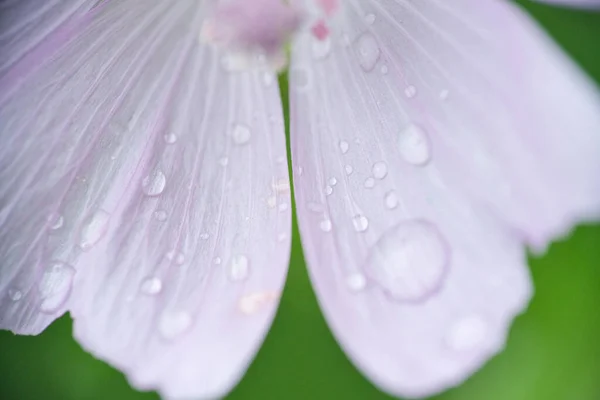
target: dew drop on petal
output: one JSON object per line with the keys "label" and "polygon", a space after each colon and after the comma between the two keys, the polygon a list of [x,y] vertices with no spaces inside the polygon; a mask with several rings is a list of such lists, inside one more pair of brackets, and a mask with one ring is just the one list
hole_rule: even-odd
{"label": "dew drop on petal", "polygon": [[264,85],[268,87],[272,86],[275,80],[273,73],[269,72],[264,72],[262,77],[263,83]]}
{"label": "dew drop on petal", "polygon": [[328,181],[329,185],[333,186],[337,185],[337,179],[335,177],[331,177]]}
{"label": "dew drop on petal", "polygon": [[278,210],[281,212],[284,212],[288,210],[289,209],[289,205],[286,203],[282,203],[278,206]]}
{"label": "dew drop on petal", "polygon": [[380,69],[381,74],[383,75],[387,75],[389,71],[389,69],[387,65],[382,65]]}
{"label": "dew drop on petal", "polygon": [[352,220],[355,231],[359,232],[363,232],[366,231],[369,225],[369,220],[363,215],[358,215],[354,216]]}
{"label": "dew drop on petal", "polygon": [[333,187],[329,185],[328,184],[325,188],[325,194],[328,196],[332,194],[333,194]]}
{"label": "dew drop on petal", "polygon": [[12,288],[8,290],[8,296],[11,301],[16,302],[17,302],[22,299],[23,295],[23,294],[20,290]]}
{"label": "dew drop on petal", "polygon": [[48,217],[47,221],[49,225],[49,229],[52,230],[57,230],[61,228],[64,224],[64,219],[62,215],[58,214],[53,214]]}
{"label": "dew drop on petal", "polygon": [[158,210],[154,212],[154,216],[157,220],[162,222],[166,220],[167,218],[167,212],[163,210]]}
{"label": "dew drop on petal", "polygon": [[403,159],[407,162],[414,165],[425,165],[431,160],[431,154],[429,140],[426,133],[423,128],[415,124],[411,124],[401,131],[398,137],[398,148]]}
{"label": "dew drop on petal", "polygon": [[148,196],[157,196],[161,194],[164,190],[166,185],[166,177],[163,172],[159,170],[156,170],[142,180],[142,189],[144,193]]}
{"label": "dew drop on petal", "polygon": [[345,168],[346,175],[350,176],[353,172],[353,167],[350,165],[345,165],[344,170]]}
{"label": "dew drop on petal", "polygon": [[376,18],[375,14],[371,13],[370,13],[365,16],[365,22],[369,25],[373,25],[376,20]]}
{"label": "dew drop on petal", "polygon": [[166,340],[173,340],[180,337],[190,330],[193,321],[191,315],[185,311],[166,311],[160,317],[158,325],[159,334]]}
{"label": "dew drop on petal", "polygon": [[369,176],[366,180],[365,178],[364,187],[370,189],[374,187],[375,186],[375,182],[374,178],[370,177]]}
{"label": "dew drop on petal", "polygon": [[367,72],[372,71],[378,61],[380,57],[381,51],[379,46],[376,40],[372,34],[366,32],[361,35],[354,44],[359,63],[362,69]]}
{"label": "dew drop on petal", "polygon": [[249,262],[248,258],[244,255],[237,255],[232,258],[231,263],[229,269],[229,278],[233,281],[242,281],[246,279],[249,275],[250,270],[249,269]]}
{"label": "dew drop on petal", "polygon": [[155,277],[147,277],[141,282],[140,286],[140,290],[143,294],[148,295],[154,295],[159,294],[162,290],[162,286],[163,286],[162,282],[159,278]]}
{"label": "dew drop on petal", "polygon": [[222,261],[222,259],[221,258],[217,256],[217,258],[216,256],[213,260],[213,263],[216,265],[220,265]]}
{"label": "dew drop on petal", "polygon": [[242,145],[246,144],[250,141],[251,137],[251,129],[246,125],[237,123],[233,126],[232,136],[233,140],[236,145]]}
{"label": "dew drop on petal", "polygon": [[349,145],[347,141],[341,140],[339,143],[339,147],[342,154],[346,154],[347,153],[349,149]]}
{"label": "dew drop on petal", "polygon": [[381,287],[384,291],[397,300],[414,301],[422,300],[437,290],[443,282],[450,257],[449,249],[446,242],[436,227],[432,224],[423,220],[409,220],[394,226],[384,233],[371,249],[364,267],[368,276]]}
{"label": "dew drop on petal", "polygon": [[410,99],[415,97],[417,93],[417,90],[415,86],[411,85],[410,85],[406,87],[404,93],[405,91],[405,96]]}
{"label": "dew drop on petal", "polygon": [[163,138],[166,144],[172,144],[176,143],[177,139],[177,137],[174,133],[170,132],[170,133],[165,134]]}
{"label": "dew drop on petal", "polygon": [[380,180],[385,178],[387,176],[388,172],[387,165],[385,162],[381,161],[375,163],[372,168],[373,177]]}
{"label": "dew drop on petal", "polygon": [[355,292],[362,291],[366,286],[366,279],[364,275],[360,273],[355,273],[348,275],[346,278],[346,284],[349,289]]}
{"label": "dew drop on petal", "polygon": [[276,196],[271,196],[266,199],[267,204],[268,208],[272,209],[276,207],[277,203],[277,200]]}
{"label": "dew drop on petal", "polygon": [[450,329],[446,338],[447,344],[453,351],[462,352],[477,349],[485,340],[487,333],[487,326],[485,322],[481,317],[474,315],[459,319]]}
{"label": "dew drop on petal", "polygon": [[110,218],[110,214],[103,210],[98,210],[84,221],[79,233],[79,239],[78,243],[82,250],[86,251],[90,249],[101,240],[106,233],[108,229]]}
{"label": "dew drop on petal", "polygon": [[39,308],[41,312],[48,313],[52,313],[58,310],[67,300],[70,294],[75,273],[75,269],[71,266],[63,262],[58,261],[54,261],[47,266],[43,273],[38,286],[41,302]]}
{"label": "dew drop on petal", "polygon": [[229,158],[225,156],[223,156],[219,158],[218,162],[220,166],[225,167],[227,166],[229,162]]}
{"label": "dew drop on petal", "polygon": [[391,191],[387,192],[384,197],[384,203],[386,208],[391,210],[397,208],[399,201],[398,197],[395,191]]}
{"label": "dew drop on petal", "polygon": [[330,232],[332,229],[332,224],[331,220],[327,219],[323,219],[319,224],[319,228],[324,232]]}

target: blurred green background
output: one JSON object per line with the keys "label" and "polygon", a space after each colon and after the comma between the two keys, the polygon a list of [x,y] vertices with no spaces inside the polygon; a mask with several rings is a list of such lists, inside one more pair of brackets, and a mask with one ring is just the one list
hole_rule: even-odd
{"label": "blurred green background", "polygon": [[[464,384],[432,399],[445,400],[600,400],[600,225],[579,227],[569,239],[553,245],[545,256],[530,261],[536,288],[536,294],[527,312],[516,320],[505,351],[496,357]],[[389,399],[371,385],[349,362],[334,340],[320,312],[308,279],[296,225],[294,220],[294,235],[289,276],[278,314],[264,345],[243,380],[228,398],[232,399],[267,399]],[[18,337],[6,332],[0,332],[0,400],[78,399],[158,399],[155,393],[140,393],[130,388],[122,374],[84,352],[71,337],[71,319],[66,315],[39,337]],[[521,1],[571,55],[600,83],[600,14],[562,9]]]}

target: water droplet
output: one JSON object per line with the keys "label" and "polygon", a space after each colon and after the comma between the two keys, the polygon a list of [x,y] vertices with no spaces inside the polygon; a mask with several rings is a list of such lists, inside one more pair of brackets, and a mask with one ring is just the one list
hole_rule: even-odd
{"label": "water droplet", "polygon": [[311,44],[312,54],[314,59],[319,60],[326,58],[330,54],[332,45],[330,36],[327,37],[320,40],[317,38],[313,38]]}
{"label": "water droplet", "polygon": [[158,327],[160,335],[167,340],[173,340],[178,338],[190,330],[192,323],[192,317],[187,311],[172,311],[170,312],[164,312],[159,319],[159,325]]}
{"label": "water droplet", "polygon": [[380,180],[385,178],[387,176],[388,172],[386,163],[382,161],[375,163],[372,168],[373,177]]}
{"label": "water droplet", "polygon": [[325,194],[328,196],[332,194],[333,194],[333,187],[328,185],[325,188]]}
{"label": "water droplet", "polygon": [[384,197],[384,201],[385,207],[391,210],[391,209],[395,209],[398,205],[399,204],[399,200],[397,195],[394,190],[387,192]]}
{"label": "water droplet", "polygon": [[388,74],[389,70],[388,66],[386,65],[382,65],[380,69],[381,74],[386,75]]}
{"label": "water droplet", "polygon": [[184,254],[180,252],[170,251],[165,256],[169,261],[173,261],[177,264],[182,266],[185,262],[185,256]]}
{"label": "water droplet", "polygon": [[276,196],[271,196],[267,198],[267,206],[272,209],[276,207],[277,203],[277,199]]}
{"label": "water droplet", "polygon": [[177,137],[174,133],[170,132],[170,133],[165,134],[163,138],[164,138],[164,141],[168,144],[172,144],[176,143],[177,139]]}
{"label": "water droplet", "polygon": [[281,203],[278,208],[278,209],[280,212],[284,212],[288,210],[289,209],[289,205],[286,203]]}
{"label": "water droplet", "polygon": [[85,251],[90,249],[101,240],[108,230],[110,218],[110,214],[103,210],[98,210],[98,211],[86,219],[83,224],[79,234],[79,246]]}
{"label": "water droplet", "polygon": [[367,32],[362,34],[355,43],[355,47],[356,53],[359,59],[359,63],[362,69],[367,72],[372,71],[380,57],[381,52],[378,44],[376,40],[373,35]]}
{"label": "water droplet", "polygon": [[144,193],[148,196],[157,196],[161,194],[164,190],[166,185],[166,178],[163,172],[159,170],[155,170],[142,181],[142,188]]}
{"label": "water droplet", "polygon": [[229,276],[231,280],[236,281],[242,281],[248,278],[249,272],[249,261],[247,257],[243,255],[237,255],[232,258],[229,270]]}
{"label": "water droplet", "polygon": [[404,92],[407,98],[413,98],[416,96],[417,92],[416,86],[410,85],[406,87]]}
{"label": "water droplet", "polygon": [[332,229],[332,224],[331,220],[327,219],[323,219],[319,224],[321,231],[326,232],[330,232]]}
{"label": "water droplet", "polygon": [[52,230],[57,230],[61,228],[64,224],[64,219],[62,215],[58,214],[53,214],[48,217],[47,221],[49,225],[49,229]]}
{"label": "water droplet", "polygon": [[373,25],[376,20],[376,18],[375,14],[371,13],[370,13],[365,16],[365,22],[369,25]]}
{"label": "water droplet", "polygon": [[166,220],[168,215],[167,216],[167,212],[163,210],[158,210],[154,212],[154,216],[157,220],[162,222]]}
{"label": "water droplet", "polygon": [[162,290],[162,286],[163,286],[162,282],[159,278],[155,277],[148,277],[143,280],[140,285],[140,290],[143,294],[150,295],[154,295],[159,294]]}
{"label": "water droplet", "polygon": [[20,290],[11,288],[11,289],[8,290],[8,296],[11,301],[16,302],[22,299],[23,295],[23,294]]}
{"label": "water droplet", "polygon": [[264,72],[262,76],[263,82],[264,85],[268,87],[272,85],[274,83],[275,79],[273,73],[269,72]]}
{"label": "water droplet", "polygon": [[366,287],[366,279],[364,275],[360,273],[355,273],[348,275],[346,278],[346,283],[349,289],[356,292],[361,291]]}
{"label": "water droplet", "polygon": [[364,187],[370,189],[374,187],[375,186],[375,182],[374,178],[370,177],[366,178],[364,183]]}
{"label": "water droplet", "polygon": [[246,295],[241,297],[238,303],[238,307],[241,312],[248,315],[252,315],[266,308],[270,305],[273,305],[279,297],[278,293],[270,291],[266,291],[264,292],[258,292]]}
{"label": "water droplet", "polygon": [[372,248],[365,265],[366,272],[384,291],[397,300],[414,301],[422,300],[437,290],[442,284],[449,261],[449,250],[445,241],[435,226],[428,222],[421,220],[410,220],[401,223],[386,231]]}
{"label": "water droplet", "polygon": [[303,168],[300,166],[298,166],[297,171],[298,176],[302,176],[304,171],[303,172]]}
{"label": "water droplet", "polygon": [[339,143],[339,147],[342,154],[346,154],[347,153],[349,149],[349,145],[347,141],[341,140]]}
{"label": "water droplet", "polygon": [[452,326],[446,339],[449,346],[452,349],[459,352],[472,350],[480,346],[485,340],[487,333],[487,327],[485,322],[480,316],[470,316],[460,320]]}
{"label": "water droplet", "polygon": [[400,153],[404,160],[411,164],[418,165],[426,165],[430,160],[431,156],[429,140],[425,131],[420,126],[413,124],[411,124],[400,132],[398,139],[398,145]]}
{"label": "water droplet", "polygon": [[357,232],[362,232],[366,231],[369,225],[369,222],[367,218],[363,215],[358,215],[354,216],[352,220],[354,228]]}
{"label": "water droplet", "polygon": [[205,232],[200,234],[200,238],[203,240],[208,240],[210,236],[209,233]]}
{"label": "water droplet", "polygon": [[246,144],[250,141],[251,135],[251,131],[249,127],[243,124],[235,124],[232,132],[232,136],[234,143],[238,145],[242,145]]}
{"label": "water droplet", "polygon": [[225,167],[228,165],[229,161],[228,157],[224,156],[222,157],[220,157],[218,162],[220,166]]}
{"label": "water droplet", "polygon": [[41,312],[48,313],[52,313],[58,310],[67,300],[70,294],[73,280],[75,273],[75,269],[71,266],[62,262],[54,261],[45,269],[38,286],[41,300],[39,308]]}
{"label": "water droplet", "polygon": [[353,167],[350,165],[345,165],[344,170],[345,168],[346,175],[350,176],[353,172]]}
{"label": "water droplet", "polygon": [[217,258],[216,256],[213,260],[213,263],[216,265],[220,265],[222,261],[222,259],[221,258],[217,256]]}
{"label": "water droplet", "polygon": [[331,177],[328,181],[329,185],[333,186],[337,185],[337,179],[335,177]]}

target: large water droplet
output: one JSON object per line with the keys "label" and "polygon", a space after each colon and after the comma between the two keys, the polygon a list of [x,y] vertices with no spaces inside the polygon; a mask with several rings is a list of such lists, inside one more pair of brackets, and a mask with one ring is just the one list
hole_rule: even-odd
{"label": "large water droplet", "polygon": [[319,228],[324,232],[330,232],[332,229],[332,224],[331,220],[327,219],[323,219],[319,224]]}
{"label": "large water droplet", "polygon": [[110,218],[110,214],[103,210],[98,210],[98,211],[86,219],[83,224],[79,234],[79,246],[85,251],[90,249],[101,240],[106,233],[108,229]]}
{"label": "large water droplet", "polygon": [[372,168],[373,177],[377,179],[384,179],[387,175],[388,171],[386,162],[381,161],[375,163]]}
{"label": "large water droplet", "polygon": [[62,262],[54,261],[45,269],[38,285],[41,301],[39,308],[41,312],[48,313],[52,313],[58,310],[67,300],[70,294],[75,270],[72,266]]}
{"label": "large water droplet", "polygon": [[329,36],[320,40],[317,38],[313,38],[312,41],[311,46],[313,58],[320,60],[326,58],[330,54],[332,46],[331,38]]}
{"label": "large water droplet", "polygon": [[242,124],[235,124],[232,133],[232,137],[235,144],[240,145],[246,144],[250,141],[251,137],[251,132],[250,128],[246,125]]}
{"label": "large water droplet", "polygon": [[411,124],[399,133],[398,140],[398,145],[401,156],[409,163],[416,165],[424,165],[430,161],[431,156],[429,140],[425,131],[420,126],[413,124]]}
{"label": "large water droplet", "polygon": [[164,190],[166,185],[166,177],[163,172],[159,170],[155,170],[142,180],[142,188],[144,193],[148,196],[157,196],[161,194]]}
{"label": "large water droplet", "polygon": [[422,300],[437,290],[442,284],[449,261],[449,250],[447,244],[435,226],[428,222],[421,220],[410,220],[399,224],[385,232],[372,248],[365,265],[366,273],[387,293],[394,298],[399,300],[412,301]]}
{"label": "large water droplet", "polygon": [[380,57],[381,52],[378,44],[376,40],[373,35],[367,32],[363,34],[359,37],[355,43],[355,48],[359,61],[359,63],[362,69],[367,72],[372,71],[378,61]]}
{"label": "large water droplet", "polygon": [[143,280],[140,285],[140,290],[143,294],[150,295],[154,295],[159,294],[162,290],[162,286],[163,286],[162,282],[159,278],[155,277],[148,277]]}
{"label": "large water droplet", "polygon": [[241,281],[245,280],[249,276],[250,270],[249,262],[248,258],[244,255],[237,255],[232,258],[229,270],[229,276],[231,280],[236,281]]}
{"label": "large water droplet", "polygon": [[447,342],[451,349],[459,352],[472,350],[478,348],[485,340],[487,333],[487,326],[485,322],[481,317],[473,315],[462,319],[455,323],[451,328],[446,338]]}
{"label": "large water droplet", "polygon": [[368,220],[364,215],[358,215],[354,216],[352,220],[354,228],[357,232],[363,232],[367,230],[369,225],[369,221]]}
{"label": "large water droplet", "polygon": [[172,311],[163,313],[160,318],[158,327],[160,335],[167,340],[173,340],[178,338],[190,330],[192,323],[192,317],[187,311]]}

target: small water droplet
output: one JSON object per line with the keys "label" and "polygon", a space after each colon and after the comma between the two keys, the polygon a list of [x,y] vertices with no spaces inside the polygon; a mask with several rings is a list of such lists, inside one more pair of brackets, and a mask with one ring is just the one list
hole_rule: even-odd
{"label": "small water droplet", "polygon": [[430,160],[431,156],[429,140],[425,131],[419,126],[415,124],[411,124],[400,132],[398,139],[398,145],[400,153],[404,160],[411,164],[418,165],[426,165]]}
{"label": "small water droplet", "polygon": [[163,286],[162,282],[159,278],[155,277],[148,277],[143,280],[140,285],[140,290],[143,294],[148,295],[154,295],[159,294],[162,290],[162,286]]}
{"label": "small water droplet", "polygon": [[378,61],[380,57],[381,51],[377,42],[373,35],[367,32],[362,34],[355,43],[355,48],[359,61],[359,63],[362,69],[367,72],[372,71]]}
{"label": "small water droplet", "polygon": [[410,85],[406,87],[404,92],[407,98],[413,98],[416,96],[417,92],[416,86]]}
{"label": "small water droplet", "polygon": [[154,212],[154,216],[157,220],[162,222],[166,220],[168,215],[167,216],[167,212],[163,210],[158,210]]}
{"label": "small water droplet", "polygon": [[232,258],[229,270],[229,276],[232,281],[242,281],[246,279],[249,275],[250,270],[248,258],[244,255],[237,255]]}
{"label": "small water droplet", "polygon": [[357,232],[363,232],[367,230],[369,225],[369,222],[367,218],[363,215],[358,215],[354,216],[352,220],[354,228]]}
{"label": "small water droplet", "polygon": [[373,177],[380,180],[385,178],[387,176],[388,172],[387,165],[385,162],[381,161],[375,163],[372,168]]}
{"label": "small water droplet", "polygon": [[319,224],[321,231],[326,232],[330,232],[332,229],[332,224],[331,220],[327,219],[323,219]]}
{"label": "small water droplet", "polygon": [[180,252],[170,251],[164,256],[170,261],[172,261],[179,265],[183,265],[185,262],[185,256],[184,254]]}
{"label": "small water droplet", "polygon": [[23,295],[23,294],[20,290],[12,288],[8,290],[8,296],[11,301],[16,302],[17,302],[22,299]]}
{"label": "small water droplet", "polygon": [[148,196],[157,196],[161,194],[164,190],[166,185],[166,177],[163,172],[159,170],[155,170],[142,181],[142,188],[144,193]]}
{"label": "small water droplet", "polygon": [[73,280],[75,273],[75,269],[71,266],[63,262],[55,261],[50,263],[44,271],[42,276],[38,285],[41,301],[39,308],[41,312],[48,313],[52,313],[58,310],[67,300],[70,294]]}
{"label": "small water droplet", "polygon": [[364,187],[370,189],[374,187],[375,186],[375,182],[374,178],[370,177],[366,178],[364,183]]}
{"label": "small water droplet", "polygon": [[213,259],[213,263],[216,265],[220,265],[222,263],[222,259],[218,256]]}
{"label": "small water droplet", "polygon": [[210,236],[209,234],[210,233],[204,232],[200,234],[200,239],[204,240],[208,240]]}
{"label": "small water droplet", "polygon": [[251,137],[251,132],[250,128],[246,125],[238,123],[234,125],[232,133],[232,137],[235,144],[242,145],[246,144],[250,141]]}
{"label": "small water droplet", "polygon": [[366,287],[366,283],[367,283],[366,279],[364,275],[360,273],[355,273],[348,275],[346,278],[346,283],[349,289],[356,292],[361,291]]}
{"label": "small water droplet", "polygon": [[289,209],[289,205],[286,203],[281,203],[278,208],[278,209],[280,212],[284,212],[288,210]]}
{"label": "small water droplet", "polygon": [[398,206],[399,202],[398,196],[394,190],[387,192],[384,197],[384,203],[386,208],[391,209],[389,210],[394,209]]}
{"label": "small water droplet", "polygon": [[57,230],[61,228],[64,224],[64,219],[62,215],[58,214],[53,214],[48,217],[47,221],[49,225],[49,229],[52,230]]}
{"label": "small water droplet", "polygon": [[331,177],[328,181],[329,185],[333,186],[337,185],[337,179],[335,177]]}
{"label": "small water droplet", "polygon": [[274,305],[275,301],[279,298],[279,294],[277,292],[269,291],[263,292],[258,292],[246,295],[241,297],[238,303],[238,307],[241,312],[248,315],[252,315],[266,308],[270,305]]}
{"label": "small water droplet", "polygon": [[373,25],[376,20],[376,18],[375,14],[371,13],[370,13],[365,16],[365,22],[369,25]]}
{"label": "small water droplet", "polygon": [[473,315],[462,319],[455,323],[451,328],[446,339],[448,344],[452,350],[460,352],[472,350],[478,348],[485,340],[487,333],[487,326],[485,322],[481,317]]}
{"label": "small water droplet", "polygon": [[268,197],[266,201],[267,201],[267,206],[272,209],[276,207],[277,203],[277,199],[276,196],[272,196]]}
{"label": "small water droplet", "polygon": [[345,168],[346,175],[350,176],[353,172],[353,167],[350,165],[345,165],[344,170]]}
{"label": "small water droplet", "polygon": [[79,245],[82,250],[86,251],[90,249],[101,240],[108,230],[110,218],[110,214],[103,210],[99,210],[85,220],[79,233]]}
{"label": "small water droplet", "polygon": [[325,58],[330,54],[332,45],[329,35],[321,40],[313,37],[311,45],[312,52],[313,58],[317,60],[321,60]]}
{"label": "small water droplet", "polygon": [[447,90],[442,90],[439,94],[439,99],[443,101],[448,99],[450,92]]}
{"label": "small water droplet", "polygon": [[396,225],[385,232],[372,248],[365,264],[366,272],[384,291],[397,300],[412,301],[422,300],[437,290],[443,282],[445,274],[449,261],[449,250],[445,241],[435,226],[428,222],[421,220],[409,220]]}
{"label": "small water droplet", "polygon": [[346,154],[349,150],[349,145],[347,141],[343,140],[342,139],[339,143],[339,147],[342,154]]}
{"label": "small water droplet", "polygon": [[262,76],[263,84],[268,87],[270,86],[274,83],[275,79],[273,73],[269,72],[264,72]]}
{"label": "small water droplet", "polygon": [[328,196],[334,193],[332,192],[334,191],[332,186],[327,185],[325,188],[325,194]]}
{"label": "small water droplet", "polygon": [[302,176],[304,171],[303,172],[303,168],[300,166],[298,166],[297,171],[298,176]]}
{"label": "small water droplet", "polygon": [[170,312],[164,312],[159,319],[159,325],[158,327],[160,335],[167,340],[173,340],[180,337],[190,330],[193,321],[191,315],[185,311],[172,311]]}
{"label": "small water droplet", "polygon": [[222,157],[220,157],[218,162],[220,166],[225,167],[228,165],[229,161],[228,157],[224,156]]}
{"label": "small water droplet", "polygon": [[382,65],[380,69],[381,74],[386,75],[388,74],[389,70],[388,66],[386,65]]}
{"label": "small water droplet", "polygon": [[164,141],[168,144],[172,144],[176,143],[177,139],[177,137],[174,133],[170,132],[170,133],[165,134],[163,138],[164,138]]}

